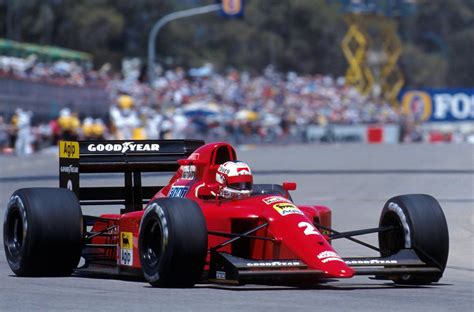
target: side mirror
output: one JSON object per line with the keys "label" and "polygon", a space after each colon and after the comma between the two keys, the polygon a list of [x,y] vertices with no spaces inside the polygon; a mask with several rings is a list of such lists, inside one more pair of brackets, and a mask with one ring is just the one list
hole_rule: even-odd
{"label": "side mirror", "polygon": [[282,186],[284,190],[289,191],[291,191],[296,190],[297,186],[298,185],[294,182],[283,182]]}

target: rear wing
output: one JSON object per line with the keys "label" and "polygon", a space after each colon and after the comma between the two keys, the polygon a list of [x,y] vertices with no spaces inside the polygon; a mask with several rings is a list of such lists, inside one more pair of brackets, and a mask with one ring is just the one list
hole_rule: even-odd
{"label": "rear wing", "polygon": [[[121,204],[125,206],[124,212],[141,210],[143,203],[150,199],[162,187],[154,186],[141,186],[141,172],[175,172],[179,167],[178,160],[189,157],[193,151],[205,143],[200,140],[140,140],[132,141],[115,140],[113,141],[59,141],[59,176],[60,187],[69,189],[75,193],[82,205],[110,205]],[[86,173],[124,173],[124,186],[116,187],[80,187],[80,175]]]}

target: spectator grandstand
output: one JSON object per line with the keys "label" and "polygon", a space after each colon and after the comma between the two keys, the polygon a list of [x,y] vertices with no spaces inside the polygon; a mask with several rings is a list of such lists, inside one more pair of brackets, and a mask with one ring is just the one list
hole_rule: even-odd
{"label": "spectator grandstand", "polygon": [[[237,144],[250,143],[304,142],[313,140],[326,141],[338,141],[332,130],[335,126],[385,125],[402,125],[399,141],[423,141],[422,129],[408,116],[402,116],[401,112],[382,100],[361,95],[355,88],[346,85],[343,77],[336,78],[326,75],[299,75],[293,72],[279,73],[269,67],[260,75],[230,70],[224,74],[215,72],[210,64],[186,71],[181,68],[162,70],[151,86],[139,81],[139,62],[124,63],[124,69],[121,75],[112,75],[107,65],[100,71],[95,71],[74,61],[59,60],[52,63],[42,63],[33,55],[25,58],[0,56],[0,79],[14,83],[21,82],[34,90],[61,90],[67,87],[67,95],[73,94],[71,87],[82,94],[56,106],[57,110],[47,116],[41,107],[48,105],[35,95],[29,100],[35,102],[26,109],[34,108],[38,118],[33,118],[32,136],[35,149],[54,144],[64,131],[57,119],[65,107],[72,109],[76,119],[74,127],[65,132],[73,133],[75,138],[90,138],[91,129],[102,129],[95,136],[108,139],[119,138],[120,130],[114,115],[124,119],[134,116],[134,127],[127,139],[160,138],[201,138],[215,140],[226,138]],[[16,135],[15,117],[3,110],[0,134],[3,146],[13,147]],[[133,101],[125,110],[116,101],[123,94],[130,96]],[[323,135],[316,138],[311,134],[314,127],[325,129]],[[343,141],[364,141],[359,137],[348,134]],[[56,97],[65,99],[60,95],[50,92],[50,99]],[[95,98],[89,94],[101,94]],[[48,91],[43,97],[48,97]]]}

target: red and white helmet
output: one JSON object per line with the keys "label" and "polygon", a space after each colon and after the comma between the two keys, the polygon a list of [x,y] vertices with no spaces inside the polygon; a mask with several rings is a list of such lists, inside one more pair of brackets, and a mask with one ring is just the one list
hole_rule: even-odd
{"label": "red and white helmet", "polygon": [[252,191],[253,179],[251,171],[249,167],[246,163],[238,161],[227,161],[218,168],[216,175],[216,180],[220,187],[219,195],[224,198],[229,199],[238,198],[249,197]]}

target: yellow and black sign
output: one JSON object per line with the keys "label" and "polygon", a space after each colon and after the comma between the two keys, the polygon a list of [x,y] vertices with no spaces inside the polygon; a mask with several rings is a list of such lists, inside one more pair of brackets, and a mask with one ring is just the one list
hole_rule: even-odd
{"label": "yellow and black sign", "polygon": [[60,141],[59,148],[59,152],[60,158],[70,158],[79,159],[79,144],[78,142],[66,141]]}
{"label": "yellow and black sign", "polygon": [[121,232],[120,237],[120,245],[121,249],[133,249],[133,233],[131,232]]}
{"label": "yellow and black sign", "polygon": [[397,34],[397,25],[394,21],[382,16],[367,14],[352,13],[345,15],[344,19],[348,26],[348,30],[341,42],[341,47],[349,65],[346,74],[346,83],[355,86],[360,93],[367,95],[376,94],[380,92],[382,96],[394,105],[398,104],[397,97],[404,83],[404,78],[402,72],[397,64],[402,51],[402,45],[400,39]]}

